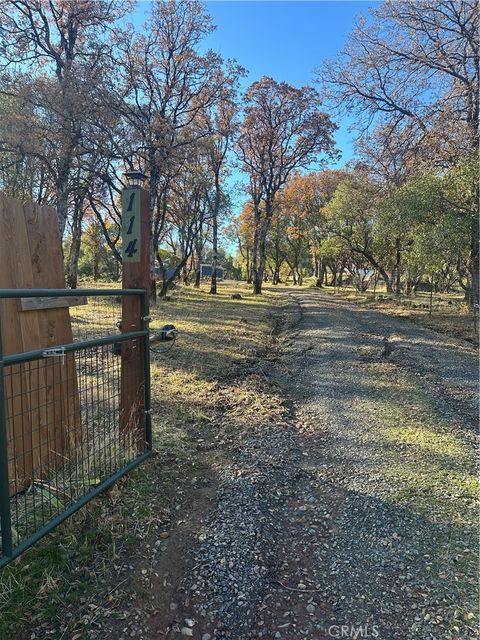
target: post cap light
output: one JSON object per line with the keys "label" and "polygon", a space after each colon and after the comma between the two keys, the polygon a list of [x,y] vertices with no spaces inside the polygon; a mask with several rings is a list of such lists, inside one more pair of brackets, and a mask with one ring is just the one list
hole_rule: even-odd
{"label": "post cap light", "polygon": [[124,174],[127,180],[127,185],[130,187],[143,187],[144,183],[147,179],[146,175],[140,171],[128,171]]}

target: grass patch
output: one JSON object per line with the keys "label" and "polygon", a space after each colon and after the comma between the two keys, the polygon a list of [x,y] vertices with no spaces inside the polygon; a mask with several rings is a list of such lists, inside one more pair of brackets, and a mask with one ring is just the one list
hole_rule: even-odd
{"label": "grass patch", "polygon": [[[163,522],[168,522],[168,514],[164,511],[158,512],[154,493],[158,488],[158,469],[150,462],[137,469],[106,493],[94,500],[0,572],[0,639],[5,640],[29,638],[32,630],[36,630],[39,637],[44,637],[38,630],[43,624],[56,624],[58,628],[73,633],[83,626],[79,619],[87,620],[92,613],[88,606],[89,598],[95,594],[101,599],[109,589],[109,581],[112,569],[121,556],[141,543],[140,524],[142,530],[151,525],[158,526]],[[72,616],[70,624],[65,614],[69,608],[78,613],[78,619]],[[164,487],[164,497],[168,501],[168,488]]]}
{"label": "grass patch", "polygon": [[478,345],[478,336],[474,330],[473,314],[464,302],[463,295],[458,293],[446,294],[433,293],[432,316],[429,315],[429,292],[422,292],[408,296],[403,294],[398,297],[393,294],[388,294],[380,288],[374,297],[372,290],[360,294],[352,287],[344,287],[337,289],[330,287],[324,287],[322,291],[356,303],[370,309],[378,310],[393,316],[402,318],[444,334]]}
{"label": "grass patch", "polygon": [[465,451],[463,447],[453,435],[447,432],[443,433],[429,428],[421,423],[412,425],[407,424],[400,427],[392,427],[387,430],[387,439],[393,443],[403,445],[411,445],[428,454],[456,457],[458,460],[465,460]]}
{"label": "grass patch", "polygon": [[409,513],[422,533],[416,542],[421,550],[417,560],[421,563],[428,557],[428,571],[434,580],[448,585],[449,600],[456,603],[456,613],[448,622],[450,633],[449,638],[472,637],[470,619],[478,604],[478,537],[477,533],[479,486],[475,461],[475,437],[460,424],[445,419],[432,404],[431,400],[412,375],[389,363],[369,363],[364,366],[372,380],[372,398],[368,405],[377,428],[376,441],[383,445],[384,461],[381,467],[382,499]]}
{"label": "grass patch", "polygon": [[[470,534],[476,522],[476,511],[478,507],[479,485],[477,477],[472,438],[458,426],[446,421],[432,405],[430,400],[423,390],[419,388],[413,376],[390,364],[369,364],[366,368],[375,381],[376,392],[374,403],[376,415],[379,422],[379,438],[383,442],[388,460],[384,469],[390,499],[399,505],[436,523],[447,525],[457,524]],[[385,367],[391,367],[390,375],[386,375]]]}
{"label": "grass patch", "polygon": [[[177,373],[182,371],[192,376],[192,382],[216,380],[234,362],[245,361],[263,342],[270,329],[269,319],[266,314],[276,302],[280,303],[281,298],[276,293],[268,292],[261,296],[254,296],[240,285],[224,284],[219,288],[219,295],[213,296],[201,289],[185,288],[173,292],[169,302],[159,301],[151,311],[154,318],[151,326],[154,331],[166,323],[173,323],[180,332],[175,348],[161,346],[156,349],[156,358],[153,359],[156,369],[155,373],[162,375],[167,367],[174,365]],[[241,290],[242,300],[231,300],[231,294]],[[179,378],[182,384],[187,378]]]}

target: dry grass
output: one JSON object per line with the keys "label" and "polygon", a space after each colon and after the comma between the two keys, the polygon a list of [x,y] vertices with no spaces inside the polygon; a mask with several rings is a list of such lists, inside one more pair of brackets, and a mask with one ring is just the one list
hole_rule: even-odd
{"label": "dry grass", "polygon": [[[174,324],[179,331],[176,343],[156,343],[151,354],[152,395],[154,412],[157,418],[154,422],[154,446],[165,455],[180,457],[185,461],[196,455],[196,445],[192,446],[192,439],[211,440],[217,437],[225,405],[219,393],[219,383],[227,381],[233,368],[245,368],[248,372],[253,354],[262,350],[272,335],[272,310],[280,311],[285,302],[283,297],[276,293],[267,293],[263,296],[253,296],[244,285],[233,283],[221,283],[217,296],[211,296],[206,289],[182,288],[174,292],[168,302],[161,301],[151,310],[153,332],[168,322]],[[242,300],[231,300],[231,294],[241,292]]]}
{"label": "dry grass", "polygon": [[384,288],[379,287],[374,298],[373,292],[358,293],[351,287],[344,287],[337,289],[328,287],[321,289],[325,292],[357,303],[369,308],[378,310],[393,316],[403,318],[414,323],[469,342],[478,345],[478,336],[475,332],[473,315],[463,300],[463,294],[433,294],[432,315],[429,314],[429,293],[423,292],[410,296],[402,295],[398,298],[392,294],[387,294]]}

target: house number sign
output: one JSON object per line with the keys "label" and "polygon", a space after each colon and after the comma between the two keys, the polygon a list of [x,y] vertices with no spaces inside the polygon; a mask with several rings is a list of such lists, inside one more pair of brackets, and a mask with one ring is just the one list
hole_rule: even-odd
{"label": "house number sign", "polygon": [[140,220],[140,199],[141,193],[139,188],[127,188],[122,193],[122,256],[123,262],[129,262],[136,263],[140,262],[141,249]]}

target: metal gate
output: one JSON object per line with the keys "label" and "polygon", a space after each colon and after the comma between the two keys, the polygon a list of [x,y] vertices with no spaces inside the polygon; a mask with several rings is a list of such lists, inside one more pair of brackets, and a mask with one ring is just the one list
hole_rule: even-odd
{"label": "metal gate", "polygon": [[[0,567],[9,562],[151,454],[151,423],[148,296],[144,289],[22,290],[0,289],[0,304],[23,304],[26,314],[34,301],[43,300],[43,308],[70,307],[71,343],[65,344],[50,343],[39,349],[4,355],[8,346],[2,343],[2,328],[0,323],[0,518],[1,534]],[[135,318],[129,326],[122,326],[122,318]],[[45,314],[39,313],[40,322],[45,322]],[[48,322],[44,328],[48,336]]]}

